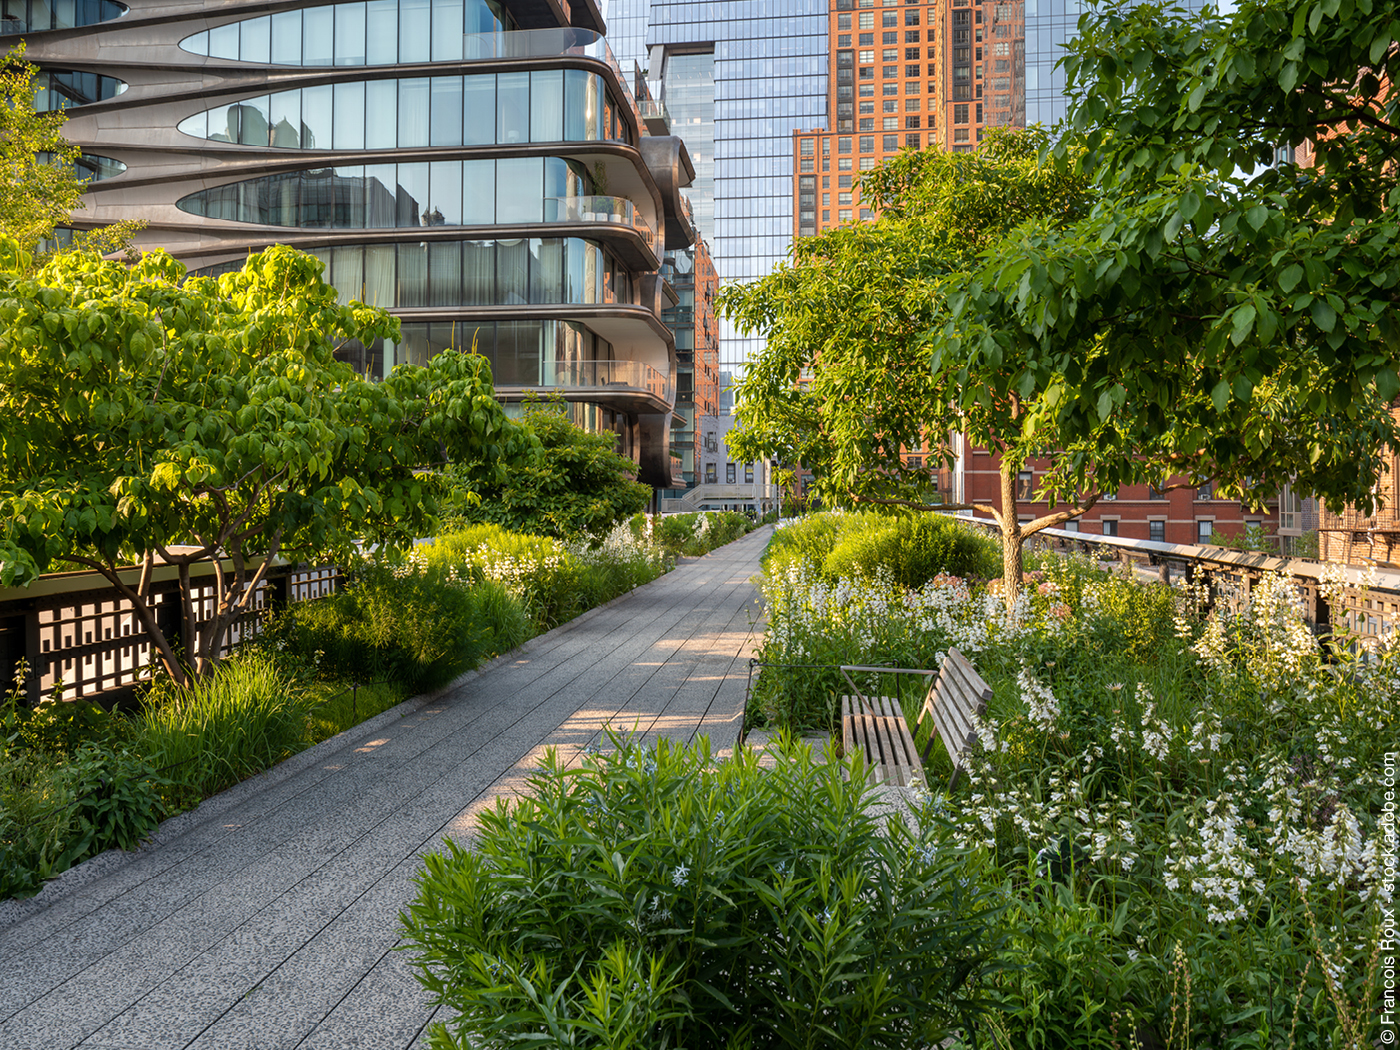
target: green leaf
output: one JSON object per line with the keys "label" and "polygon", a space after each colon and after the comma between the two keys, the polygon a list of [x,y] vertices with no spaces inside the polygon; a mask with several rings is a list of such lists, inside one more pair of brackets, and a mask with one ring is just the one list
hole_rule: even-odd
{"label": "green leaf", "polygon": [[1291,294],[1302,279],[1304,274],[1303,267],[1295,263],[1286,268],[1279,276],[1278,280],[1279,286],[1285,294]]}
{"label": "green leaf", "polygon": [[1320,330],[1326,333],[1332,333],[1336,323],[1336,314],[1332,307],[1323,298],[1316,298],[1312,304],[1312,315],[1314,322]]}
{"label": "green leaf", "polygon": [[1236,309],[1232,317],[1232,326],[1231,341],[1236,346],[1242,344],[1249,335],[1253,327],[1257,314],[1255,307],[1250,304],[1246,304]]}
{"label": "green leaf", "polygon": [[1377,392],[1382,401],[1388,402],[1395,398],[1400,392],[1400,379],[1394,369],[1386,367],[1381,369],[1376,373],[1375,380]]}
{"label": "green leaf", "polygon": [[1269,216],[1269,210],[1267,206],[1260,204],[1247,210],[1245,214],[1245,220],[1253,229],[1257,231],[1261,229],[1267,221]]}
{"label": "green leaf", "polygon": [[1230,384],[1222,378],[1211,391],[1211,399],[1217,412],[1223,414],[1228,406],[1230,398]]}

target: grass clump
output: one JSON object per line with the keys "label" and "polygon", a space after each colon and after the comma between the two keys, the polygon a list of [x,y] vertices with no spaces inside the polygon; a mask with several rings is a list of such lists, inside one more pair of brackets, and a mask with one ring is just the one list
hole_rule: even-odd
{"label": "grass clump", "polygon": [[308,705],[302,684],[268,652],[251,650],[224,661],[210,674],[184,687],[168,679],[158,680],[146,696],[142,709],[133,719],[131,741],[133,749],[167,770],[174,784],[171,789],[176,805],[190,805],[273,765],[304,747]]}
{"label": "grass clump", "polygon": [[871,814],[872,790],[838,761],[815,762],[809,747],[786,745],[774,770],[762,769],[751,751],[725,762],[712,762],[707,745],[642,747],[613,740],[618,750],[586,758],[581,768],[568,769],[552,752],[524,798],[485,813],[470,851],[448,842],[446,852],[428,856],[403,924],[424,986],[456,1015],[431,1035],[434,1047],[503,1046],[531,1041],[573,1047],[927,1048],[975,1017],[977,979],[993,962],[991,901],[969,887],[967,854],[951,844],[937,819],[883,822]]}

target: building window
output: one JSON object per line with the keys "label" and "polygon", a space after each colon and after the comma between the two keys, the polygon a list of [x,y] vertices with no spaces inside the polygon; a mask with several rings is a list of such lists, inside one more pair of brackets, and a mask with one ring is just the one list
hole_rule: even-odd
{"label": "building window", "polygon": [[1213,499],[1213,482],[1208,481],[1199,486],[1197,492],[1197,500],[1208,501]]}
{"label": "building window", "polygon": [[844,189],[848,188],[852,188],[853,182],[853,176],[849,175],[838,176],[838,188]]}
{"label": "building window", "polygon": [[1159,489],[1155,486],[1149,486],[1149,500],[1166,500],[1167,498],[1165,491]]}
{"label": "building window", "polygon": [[1060,528],[1066,531],[1076,533],[1081,531],[1081,523],[1080,519],[1076,518],[1063,523]]}
{"label": "building window", "polygon": [[1197,540],[1197,544],[1206,545],[1210,543],[1212,534],[1214,530],[1214,521],[1210,519],[1198,519],[1196,522]]}
{"label": "building window", "polygon": [[849,171],[853,170],[853,165],[851,157],[838,157],[838,171]]}
{"label": "building window", "polygon": [[726,467],[726,483],[730,484],[734,484],[736,480],[736,464],[733,462],[727,462]]}
{"label": "building window", "polygon": [[874,17],[873,12],[863,12],[859,13],[859,28],[863,30],[874,28]]}
{"label": "building window", "polygon": [[1112,492],[1106,492],[1101,495],[1100,500],[1106,502],[1111,502],[1116,501],[1118,497],[1116,491]]}
{"label": "building window", "polygon": [[1106,536],[1117,537],[1119,534],[1119,523],[1118,519],[1103,519],[1101,523],[1102,527],[1102,535]]}
{"label": "building window", "polygon": [[851,209],[838,209],[838,221],[843,222],[848,222],[852,220],[852,216],[853,214]]}
{"label": "building window", "polygon": [[863,132],[872,131],[874,130],[874,119],[873,118],[862,118],[859,122],[859,130]]}
{"label": "building window", "polygon": [[897,135],[884,135],[882,141],[882,150],[885,152],[895,152],[899,147]]}
{"label": "building window", "polygon": [[882,130],[888,131],[891,130],[897,130],[899,127],[899,117],[889,116],[883,118],[882,125]]}
{"label": "building window", "polygon": [[921,124],[919,116],[907,116],[905,119],[905,128],[909,130],[919,129]]}
{"label": "building window", "polygon": [[849,205],[853,203],[853,194],[849,192],[838,192],[838,204],[843,205]]}
{"label": "building window", "polygon": [[882,43],[884,45],[895,45],[899,43],[899,36],[897,32],[883,32]]}
{"label": "building window", "polygon": [[965,128],[955,128],[953,139],[956,142],[969,142],[970,138],[969,129]]}
{"label": "building window", "polygon": [[852,17],[848,12],[837,16],[838,23],[837,24],[838,29],[845,30],[850,30],[852,27]]}
{"label": "building window", "polygon": [[752,484],[754,480],[754,466],[752,462],[745,463],[744,480],[746,484]]}
{"label": "building window", "polygon": [[904,108],[905,112],[919,112],[921,108],[921,100],[916,98],[911,99],[905,99],[904,104]]}
{"label": "building window", "polygon": [[1149,520],[1149,540],[1155,542],[1165,542],[1165,520]]}
{"label": "building window", "polygon": [[838,137],[838,153],[850,154],[852,141],[850,137]]}
{"label": "building window", "polygon": [[905,11],[905,26],[918,26],[920,22],[920,14],[918,9],[910,9]]}
{"label": "building window", "polygon": [[918,149],[920,145],[920,135],[916,134],[907,134],[905,137],[905,143],[907,147]]}
{"label": "building window", "polygon": [[873,156],[864,156],[860,158],[859,170],[866,171],[873,170],[875,166],[875,160]]}
{"label": "building window", "polygon": [[873,64],[874,60],[873,56],[874,54],[873,50],[863,50],[859,52],[858,59],[859,64],[866,65]]}
{"label": "building window", "polygon": [[858,152],[863,153],[874,153],[874,136],[859,136],[859,148]]}
{"label": "building window", "polygon": [[959,124],[965,124],[969,122],[969,104],[959,104],[954,106],[954,123]]}
{"label": "building window", "polygon": [[1015,498],[1020,501],[1031,501],[1033,497],[1033,471],[1022,471],[1017,473],[1015,491]]}
{"label": "building window", "polygon": [[709,484],[713,484],[717,483],[717,465],[713,462],[705,463],[705,482]]}

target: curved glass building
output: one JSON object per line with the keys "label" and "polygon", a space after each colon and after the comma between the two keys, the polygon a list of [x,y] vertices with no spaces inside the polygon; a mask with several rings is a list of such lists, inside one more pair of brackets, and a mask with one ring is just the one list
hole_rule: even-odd
{"label": "curved glass building", "polygon": [[617,434],[618,448],[638,463],[638,478],[660,489],[676,484],[670,447],[677,374],[676,341],[660,315],[678,300],[661,273],[663,253],[690,246],[696,235],[679,193],[695,174],[679,138],[649,135],[625,78],[607,47],[596,0],[380,0],[292,5],[253,0],[47,0],[4,0],[0,36],[25,37],[28,58],[41,68],[39,106],[68,110],[67,136],[80,147],[95,176],[74,226],[98,226],[129,218],[147,222],[137,247],[165,247],[194,270],[212,274],[240,267],[248,252],[281,242],[318,255],[342,298],[389,308],[404,322],[401,342],[343,348],[346,359],[375,376],[449,348],[474,348],[491,359],[498,393],[509,405],[539,393],[561,395],[585,427]]}

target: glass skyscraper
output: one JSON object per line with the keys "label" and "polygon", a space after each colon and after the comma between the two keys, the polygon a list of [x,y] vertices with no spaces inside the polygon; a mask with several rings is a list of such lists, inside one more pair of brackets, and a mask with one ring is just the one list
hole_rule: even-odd
{"label": "glass skyscraper", "polygon": [[647,134],[629,84],[603,39],[601,14],[590,0],[556,8],[526,0],[355,0],[268,8],[254,0],[211,0],[153,14],[98,0],[76,6],[6,0],[0,36],[24,36],[48,105],[70,111],[65,133],[80,146],[95,177],[75,224],[87,226],[140,217],[139,248],[166,248],[193,270],[211,274],[241,268],[249,252],[279,242],[316,254],[341,297],[391,309],[403,322],[399,341],[342,347],[342,356],[375,377],[448,350],[473,348],[490,358],[498,397],[517,405],[545,390],[567,401],[573,418],[593,431],[613,433],[643,480],[662,490],[676,484],[670,446],[679,369],[674,338],[660,316],[673,300],[661,272],[666,253],[686,249],[695,236],[678,191],[691,174],[682,144],[673,136]]}
{"label": "glass skyscraper", "polygon": [[[690,194],[698,228],[711,245],[720,281],[748,282],[769,273],[785,257],[792,240],[792,130],[827,125],[827,1],[819,0],[613,0],[608,4],[609,40],[626,69],[635,61],[645,69],[672,117],[672,130],[686,142],[697,172]],[[734,375],[763,344],[760,338],[740,336],[728,322],[720,322],[720,366],[722,383]]]}

